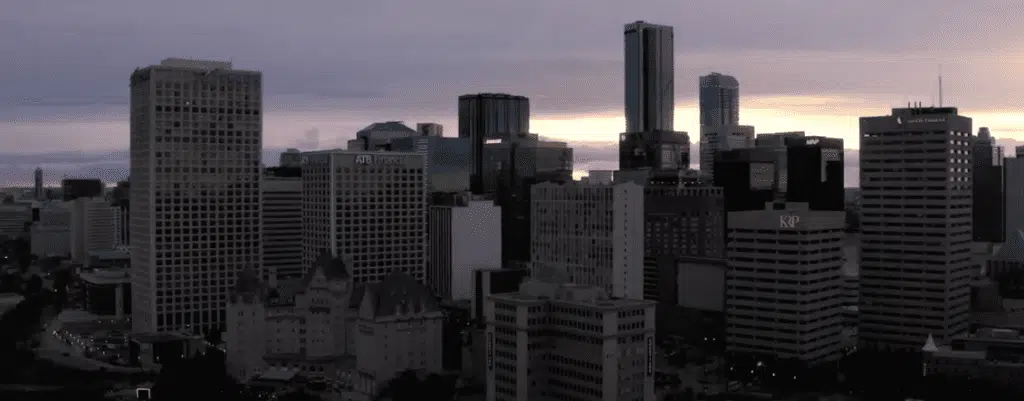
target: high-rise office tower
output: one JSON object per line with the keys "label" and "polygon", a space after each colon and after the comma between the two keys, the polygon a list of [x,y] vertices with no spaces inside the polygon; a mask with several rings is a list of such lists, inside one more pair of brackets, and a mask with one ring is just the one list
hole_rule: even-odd
{"label": "high-rise office tower", "polygon": [[297,149],[293,148],[289,148],[283,152],[279,155],[279,167],[300,167],[301,163],[300,160],[301,156],[301,152]]}
{"label": "high-rise office tower", "polygon": [[761,210],[729,213],[728,264],[726,301],[727,349],[734,352],[773,355],[783,358],[790,358],[810,364],[837,359],[841,354],[843,262],[844,213],[840,211],[810,211],[805,203],[769,203]]}
{"label": "high-rise office tower", "polygon": [[46,197],[44,188],[43,177],[43,170],[38,166],[34,171],[34,192],[33,192],[35,200],[44,200]]}
{"label": "high-rise office tower", "polygon": [[1014,237],[1018,230],[1024,230],[1024,208],[1018,207],[1018,205],[1024,204],[1024,152],[1019,152],[1017,157],[1007,158],[1004,161],[1003,171],[1005,178],[1004,211],[1004,238],[1009,239]]}
{"label": "high-rise office tower", "polygon": [[791,138],[798,139],[806,138],[805,132],[801,131],[793,131],[791,132],[767,133],[757,134],[754,142],[756,148],[763,149],[768,149],[775,153],[776,157],[775,169],[776,177],[776,184],[781,195],[785,194],[787,187],[788,171],[787,164],[788,160],[787,145],[787,140]]}
{"label": "high-rise office tower", "polygon": [[775,169],[778,155],[771,149],[759,148],[746,148],[720,152],[715,163],[713,181],[714,185],[723,189],[725,201],[725,207],[727,211],[761,210],[766,202],[774,200],[777,186]]}
{"label": "high-rise office tower", "polygon": [[787,202],[806,202],[811,210],[820,211],[845,211],[845,166],[844,139],[813,136],[786,139],[786,158],[784,174],[778,174],[785,179],[776,180],[776,193],[781,194]]}
{"label": "high-rise office tower", "polygon": [[971,119],[960,115],[955,107],[910,107],[893,109],[890,116],[864,117],[860,118],[861,236],[860,271],[860,316],[859,339],[864,346],[909,349],[919,349],[924,340],[932,334],[937,342],[944,343],[967,330],[969,322],[970,282],[975,263],[972,254]]}
{"label": "high-rise office tower", "polygon": [[594,184],[575,182],[561,184],[548,182],[534,185],[532,189],[532,233],[530,237],[534,267],[549,267],[565,269],[571,282],[599,287],[615,297],[643,299],[644,207],[643,187],[632,182],[619,184]]}
{"label": "high-rise office tower", "polygon": [[610,298],[602,289],[552,280],[532,280],[523,284],[517,293],[491,295],[485,305],[486,333],[486,401],[527,401],[552,399],[575,400],[622,400],[655,401],[655,304],[648,301]]}
{"label": "high-rise office tower", "polygon": [[470,155],[471,146],[469,138],[457,138],[428,135],[399,138],[392,139],[390,149],[399,152],[414,152],[423,154],[426,160],[426,172],[429,192],[437,192],[452,193],[469,191],[471,166]]}
{"label": "high-rise office tower", "polygon": [[619,151],[619,168],[623,170],[642,169],[650,169],[654,171],[672,171],[690,169],[690,144],[689,135],[685,132],[661,131],[635,132],[620,134]]}
{"label": "high-rise office tower", "polygon": [[496,203],[501,206],[502,222],[502,267],[512,267],[522,263],[529,263],[532,257],[531,242],[521,240],[530,237],[532,230],[532,199],[531,187],[535,184],[543,182],[565,182],[572,181],[573,162],[573,149],[568,147],[565,142],[541,141],[536,134],[524,134],[514,136],[501,142],[486,144],[486,157],[488,168],[484,170],[484,190],[494,187]]}
{"label": "high-rise office tower", "polygon": [[303,269],[307,272],[325,250],[336,257],[351,260],[351,273],[355,283],[376,282],[393,271],[400,271],[424,283],[427,258],[428,203],[424,156],[416,153],[390,152],[366,152],[335,150],[326,150],[302,153],[302,185]]}
{"label": "high-rise office tower", "polygon": [[739,125],[739,83],[735,77],[714,72],[699,78],[699,98],[700,126],[706,126]]}
{"label": "high-rise office tower", "polygon": [[501,248],[502,236],[500,207],[495,204],[493,200],[482,197],[473,197],[466,193],[449,194],[445,193],[432,194],[429,216],[430,263],[428,263],[427,286],[436,296],[450,300],[471,300],[473,296],[473,271],[479,269],[501,268]]}
{"label": "high-rise office tower", "polygon": [[80,197],[70,202],[70,222],[69,226],[71,258],[74,263],[88,264],[89,258],[89,253],[96,251],[108,251],[114,248],[116,239],[114,235],[115,214],[107,201],[101,197]]}
{"label": "high-rise office tower", "polygon": [[259,271],[261,262],[260,167],[262,148],[262,76],[260,72],[234,69],[229,62],[203,61],[169,58],[159,64],[135,70],[131,76],[130,146],[131,150],[131,259],[132,323],[134,331],[146,332],[219,327],[225,320],[225,309],[229,291],[238,272],[247,268]]}
{"label": "high-rise office tower", "polygon": [[973,185],[972,190],[975,201],[973,208],[973,237],[976,242],[1002,243],[1005,239],[1005,220],[1004,173],[1003,169],[1004,161],[1003,148],[996,145],[987,127],[981,127],[973,141],[972,152],[973,159],[972,170]]}
{"label": "high-rise office tower", "polygon": [[703,177],[710,178],[715,176],[716,163],[721,152],[739,149],[751,148],[755,146],[755,130],[753,126],[734,125],[706,126],[701,125],[699,154],[700,158],[699,163],[700,172]]}
{"label": "high-rise office tower", "polygon": [[625,100],[626,132],[673,131],[674,125],[674,36],[672,27],[647,23],[642,20],[624,25],[625,45]]}
{"label": "high-rise office tower", "polygon": [[303,232],[302,217],[302,190],[301,167],[280,167],[268,169],[264,175],[261,191],[263,238],[262,262],[264,271],[262,281],[272,284],[286,280],[301,277],[303,273],[302,256],[302,236]]}
{"label": "high-rise office tower", "polygon": [[497,93],[464,94],[458,98],[459,119],[458,138],[469,138],[471,143],[471,183],[472,191],[478,194],[483,193],[483,187],[485,142],[493,141],[506,140],[515,135],[529,133],[530,107],[529,98],[522,96]]}

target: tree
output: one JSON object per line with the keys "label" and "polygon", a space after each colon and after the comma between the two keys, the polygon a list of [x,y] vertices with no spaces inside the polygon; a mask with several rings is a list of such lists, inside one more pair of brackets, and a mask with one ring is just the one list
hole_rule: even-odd
{"label": "tree", "polygon": [[228,401],[243,401],[247,399],[244,388],[227,375],[223,353],[210,352],[191,358],[168,362],[162,368],[153,387],[153,397],[154,401],[169,400],[183,400],[215,397],[219,400]]}
{"label": "tree", "polygon": [[400,373],[388,383],[378,396],[377,400],[388,399],[395,401],[412,401],[425,399],[436,400],[453,400],[457,394],[455,377],[430,374],[421,379],[416,371],[408,370]]}

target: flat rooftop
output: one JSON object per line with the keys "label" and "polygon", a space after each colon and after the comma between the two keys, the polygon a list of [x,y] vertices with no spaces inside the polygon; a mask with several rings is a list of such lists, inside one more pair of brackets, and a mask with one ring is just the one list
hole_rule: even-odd
{"label": "flat rooftop", "polygon": [[111,268],[109,269],[98,269],[88,272],[83,272],[78,275],[81,280],[91,284],[100,285],[108,285],[125,284],[130,282],[130,277],[128,273],[128,269],[119,269]]}

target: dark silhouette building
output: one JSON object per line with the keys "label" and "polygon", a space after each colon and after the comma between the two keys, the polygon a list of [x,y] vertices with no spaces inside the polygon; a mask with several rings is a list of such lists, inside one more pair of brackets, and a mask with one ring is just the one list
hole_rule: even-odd
{"label": "dark silhouette building", "polygon": [[459,115],[458,138],[470,138],[471,183],[472,191],[478,194],[483,193],[482,186],[484,163],[484,145],[489,141],[499,141],[507,139],[514,135],[529,132],[530,107],[528,97],[496,93],[466,94],[460,96],[458,102]]}
{"label": "dark silhouette building", "polygon": [[1005,204],[1004,159],[1003,148],[996,145],[987,127],[981,127],[977,135],[972,141],[972,152],[973,158],[972,167],[973,221],[972,219],[974,242],[984,242],[1001,243],[1005,242]]}
{"label": "dark silhouette building", "polygon": [[105,184],[100,179],[63,179],[61,183],[62,193],[62,199],[65,201],[70,201],[78,198],[104,196]]}
{"label": "dark silhouette building", "polygon": [[845,210],[844,165],[844,157],[843,140],[839,138],[815,137],[806,137],[802,138],[785,138],[787,166],[785,173],[787,182],[784,198],[786,202],[807,202],[811,211],[834,211]]}
{"label": "dark silhouette building", "polygon": [[776,188],[775,172],[776,154],[770,150],[761,148],[744,148],[720,152],[718,158],[715,162],[713,182],[715,186],[722,188],[725,200],[725,208],[727,212],[735,211],[762,210],[766,203],[774,199]]}
{"label": "dark silhouette building", "polygon": [[619,151],[619,168],[625,170],[647,168],[655,170],[666,170],[689,169],[690,163],[690,141],[689,136],[686,132],[668,131],[651,131],[620,134]]}

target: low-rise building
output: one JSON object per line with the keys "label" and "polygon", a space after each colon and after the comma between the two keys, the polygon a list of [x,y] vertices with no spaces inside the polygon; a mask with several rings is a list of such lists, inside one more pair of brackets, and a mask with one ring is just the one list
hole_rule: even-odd
{"label": "low-rise building", "polygon": [[382,278],[379,282],[354,284],[349,263],[326,253],[301,278],[279,282],[276,287],[267,286],[252,269],[239,274],[228,308],[225,338],[228,372],[243,382],[275,368],[297,369],[307,376],[350,382],[356,377],[363,383],[370,379],[377,389],[402,371],[411,370],[427,373],[441,373],[442,328],[444,316],[436,300],[427,288],[412,277],[396,270]]}
{"label": "low-rise building", "polygon": [[84,308],[88,312],[98,316],[109,316],[122,317],[131,313],[131,296],[129,270],[122,268],[106,268],[104,269],[94,269],[80,272],[78,277],[82,285],[83,292]]}
{"label": "low-rise building", "polygon": [[930,335],[927,339],[925,345],[922,349],[923,359],[923,375],[966,377],[984,379],[1023,389],[1024,385],[1019,379],[1024,376],[1024,336],[1020,330],[989,328],[979,330],[974,333],[954,338],[949,346],[939,346]]}

